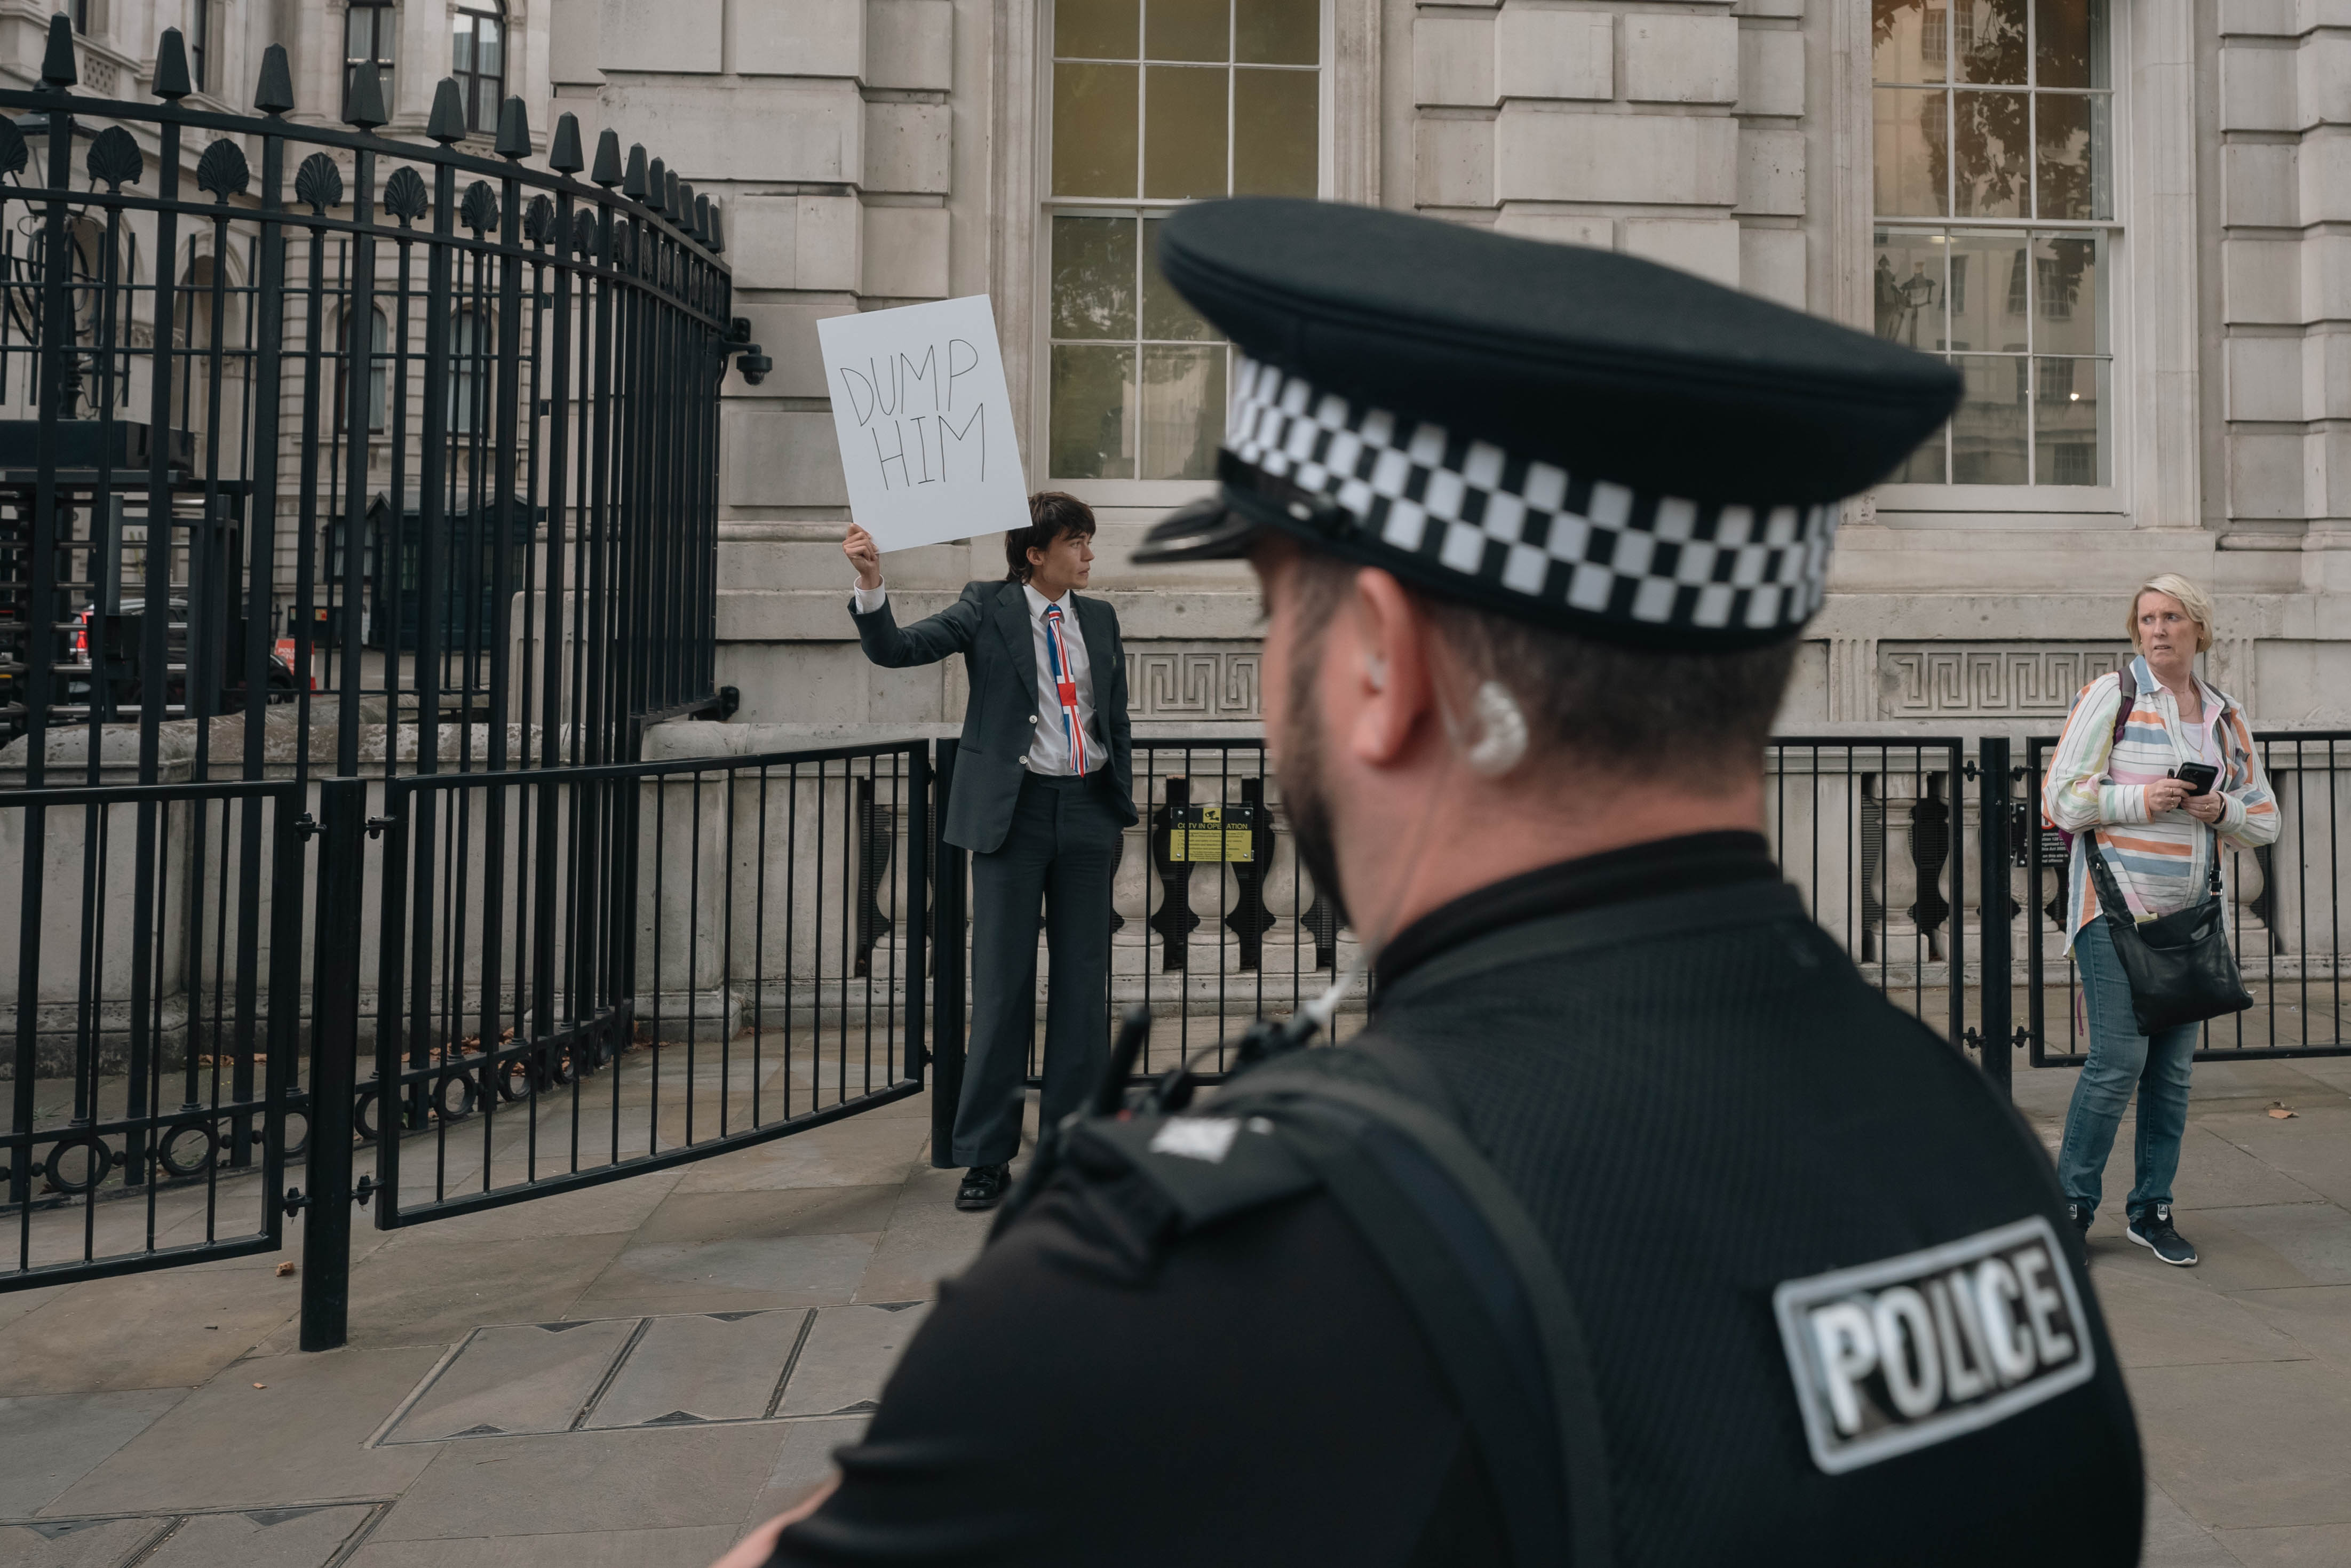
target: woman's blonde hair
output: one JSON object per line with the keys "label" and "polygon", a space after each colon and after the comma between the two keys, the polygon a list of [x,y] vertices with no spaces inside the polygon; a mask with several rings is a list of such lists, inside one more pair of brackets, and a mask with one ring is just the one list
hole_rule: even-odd
{"label": "woman's blonde hair", "polygon": [[2205,592],[2192,581],[2176,573],[2164,573],[2144,581],[2133,593],[2126,610],[2126,631],[2135,650],[2140,651],[2137,626],[2139,600],[2149,591],[2174,597],[2198,623],[2197,652],[2207,652],[2212,645],[2213,604]]}

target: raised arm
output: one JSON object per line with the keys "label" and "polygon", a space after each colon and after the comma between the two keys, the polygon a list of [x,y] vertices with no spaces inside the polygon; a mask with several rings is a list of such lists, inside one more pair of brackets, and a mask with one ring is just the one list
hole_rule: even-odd
{"label": "raised arm", "polygon": [[857,574],[857,591],[850,607],[862,649],[871,662],[887,668],[924,665],[968,650],[981,621],[977,584],[968,585],[956,603],[904,629],[898,626],[883,589],[877,549],[868,532],[852,523],[841,546]]}

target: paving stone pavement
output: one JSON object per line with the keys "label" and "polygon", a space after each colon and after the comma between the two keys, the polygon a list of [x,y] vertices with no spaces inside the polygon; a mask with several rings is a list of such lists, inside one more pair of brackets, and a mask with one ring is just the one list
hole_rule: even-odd
{"label": "paving stone pavement", "polygon": [[[807,1495],[852,1438],[937,1288],[978,1249],[987,1220],[951,1208],[955,1175],[927,1166],[927,1101],[919,1097],[775,1143],[620,1184],[387,1234],[359,1231],[349,1347],[308,1356],[295,1349],[299,1281],[275,1273],[280,1254],[0,1297],[0,1568],[703,1568],[749,1527]],[[2351,1061],[2201,1064],[2177,1191],[2179,1225],[2204,1252],[2199,1269],[2169,1270],[2122,1239],[2120,1204],[2132,1180],[2126,1121],[2090,1245],[2094,1278],[2116,1335],[2147,1447],[2149,1568],[2249,1568],[2351,1562]],[[2053,1150],[2075,1073],[2018,1067],[2018,1106]]]}

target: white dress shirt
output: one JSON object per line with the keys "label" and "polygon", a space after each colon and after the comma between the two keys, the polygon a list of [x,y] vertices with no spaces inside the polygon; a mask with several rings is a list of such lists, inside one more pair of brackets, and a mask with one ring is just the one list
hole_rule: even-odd
{"label": "white dress shirt", "polygon": [[[1031,741],[1023,764],[1034,773],[1064,778],[1074,773],[1071,747],[1064,730],[1047,632],[1045,611],[1054,603],[1026,583],[1021,586],[1028,604],[1036,673]],[[1086,733],[1090,773],[1106,764],[1109,751],[1095,718],[1090,664],[1072,598],[1066,593],[1059,602],[1063,612],[1061,630],[1075,687],[1078,722]],[[886,603],[886,586],[867,590],[861,586],[853,589],[853,603],[858,613],[871,613]]]}

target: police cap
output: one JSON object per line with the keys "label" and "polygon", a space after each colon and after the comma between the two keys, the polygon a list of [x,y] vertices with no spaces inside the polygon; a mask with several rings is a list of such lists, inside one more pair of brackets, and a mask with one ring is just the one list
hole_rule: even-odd
{"label": "police cap", "polygon": [[1139,563],[1239,556],[1269,528],[1479,607],[1613,642],[1694,650],[1734,650],[1791,636],[1821,605],[1839,500],[1876,482],[1943,422],[1958,400],[1959,376],[1941,361],[1634,256],[1517,238],[1365,207],[1244,197],[1185,207],[1162,225],[1157,262],[1165,278],[1235,344],[1236,375],[1217,496],[1166,517],[1134,555]]}

